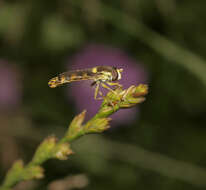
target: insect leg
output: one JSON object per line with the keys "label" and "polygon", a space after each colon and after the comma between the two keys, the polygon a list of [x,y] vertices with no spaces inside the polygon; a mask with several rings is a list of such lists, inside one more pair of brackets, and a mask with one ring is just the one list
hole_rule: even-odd
{"label": "insect leg", "polygon": [[115,91],[105,84],[103,83],[101,83],[102,87],[108,89],[108,90],[114,92],[112,93],[117,93]]}
{"label": "insect leg", "polygon": [[106,83],[109,84],[111,86],[116,86],[120,88],[122,88],[122,85],[118,83],[108,82]]}
{"label": "insect leg", "polygon": [[[102,87],[103,87],[107,89],[116,95],[118,94],[118,93],[105,84],[101,83]],[[118,83],[115,83],[107,82],[107,84],[113,86],[111,85],[115,86],[115,85],[119,87],[119,88],[123,88],[121,87],[123,86]],[[112,105],[113,107],[113,103],[109,103]],[[119,99],[119,98],[118,97],[118,99]]]}
{"label": "insect leg", "polygon": [[99,97],[97,98],[99,92],[100,96],[103,96],[102,92],[99,91],[100,83],[96,83],[95,94],[94,95],[94,99],[96,99],[101,100],[102,98],[103,97]]}
{"label": "insect leg", "polygon": [[99,89],[99,84],[98,82],[95,88],[94,99],[97,99],[97,97]]}
{"label": "insect leg", "polygon": [[[103,83],[101,83],[102,87],[107,89],[112,92],[112,93],[117,94],[115,91],[105,84]],[[110,106],[111,105],[113,108],[114,106],[114,102],[113,104],[112,100],[110,100],[106,95],[105,99],[106,98]]]}

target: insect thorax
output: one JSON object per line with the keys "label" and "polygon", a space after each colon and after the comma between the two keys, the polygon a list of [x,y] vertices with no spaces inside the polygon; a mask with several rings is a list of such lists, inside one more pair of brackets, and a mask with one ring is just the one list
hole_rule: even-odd
{"label": "insect thorax", "polygon": [[107,66],[100,66],[95,68],[97,69],[97,72],[102,73],[102,75],[99,79],[99,81],[105,82],[108,81],[115,81],[119,79],[120,78],[122,77],[119,77],[119,73],[121,75],[117,70],[115,67]]}

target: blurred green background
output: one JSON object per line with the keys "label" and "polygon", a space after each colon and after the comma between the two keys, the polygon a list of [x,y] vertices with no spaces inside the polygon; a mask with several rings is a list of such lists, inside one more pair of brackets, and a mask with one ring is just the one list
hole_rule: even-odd
{"label": "blurred green background", "polygon": [[[136,121],[124,124],[99,135],[88,135],[74,142],[72,147],[76,154],[66,161],[51,160],[44,164],[46,176],[44,179],[20,184],[17,189],[44,189],[53,190],[70,189],[74,186],[84,189],[96,190],[111,189],[138,189],[145,190],[149,189],[158,190],[182,189],[193,190],[206,188],[206,77],[206,30],[205,13],[206,1],[178,0],[133,0],[105,1],[95,0],[79,1],[75,0],[49,1],[32,0],[28,1],[2,0],[0,4],[0,176],[2,181],[7,171],[15,160],[21,158],[26,162],[30,160],[38,144],[47,136],[53,134],[59,137],[64,133],[68,125],[76,113],[74,104],[65,94],[66,87],[58,88],[58,90],[49,89],[47,85],[48,80],[56,74],[65,70],[71,57],[79,52],[85,46],[92,43],[117,48],[147,68],[149,91],[146,102],[140,105]],[[60,188],[63,183],[67,188]]]}

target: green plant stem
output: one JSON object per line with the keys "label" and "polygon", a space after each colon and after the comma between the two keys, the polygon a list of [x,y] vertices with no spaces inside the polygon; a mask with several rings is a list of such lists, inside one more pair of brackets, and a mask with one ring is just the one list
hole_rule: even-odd
{"label": "green plant stem", "polygon": [[100,108],[97,114],[92,118],[84,124],[82,125],[85,117],[86,111],[84,111],[75,117],[69,126],[63,138],[58,141],[56,137],[52,136],[48,137],[38,146],[36,151],[32,159],[25,167],[22,160],[16,161],[8,172],[3,183],[1,187],[0,185],[0,190],[9,190],[17,184],[22,181],[34,179],[39,179],[44,176],[43,171],[42,164],[48,160],[54,158],[61,160],[66,160],[73,152],[70,147],[70,143],[76,139],[86,134],[95,133],[100,133],[109,128],[110,115],[122,108],[128,108],[132,107],[146,99],[142,96],[146,96],[148,90],[147,85],[140,84],[139,86],[132,86],[125,90],[121,89],[116,89],[115,93],[109,92],[104,99]]}

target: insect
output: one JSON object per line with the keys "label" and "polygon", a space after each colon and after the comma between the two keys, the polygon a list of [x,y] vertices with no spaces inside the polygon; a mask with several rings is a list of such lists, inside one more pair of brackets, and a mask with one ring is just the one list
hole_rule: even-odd
{"label": "insect", "polygon": [[116,67],[106,66],[99,66],[95,67],[86,69],[70,71],[62,73],[55,77],[50,80],[49,81],[48,83],[49,87],[54,88],[65,83],[69,83],[75,81],[90,80],[92,81],[91,86],[96,86],[95,89],[94,98],[97,99],[98,93],[102,96],[102,94],[99,90],[100,85],[104,88],[108,89],[110,91],[114,92],[112,88],[108,87],[110,86],[123,87],[117,82],[113,82],[121,79],[121,73],[123,70],[122,68],[118,69]]}

